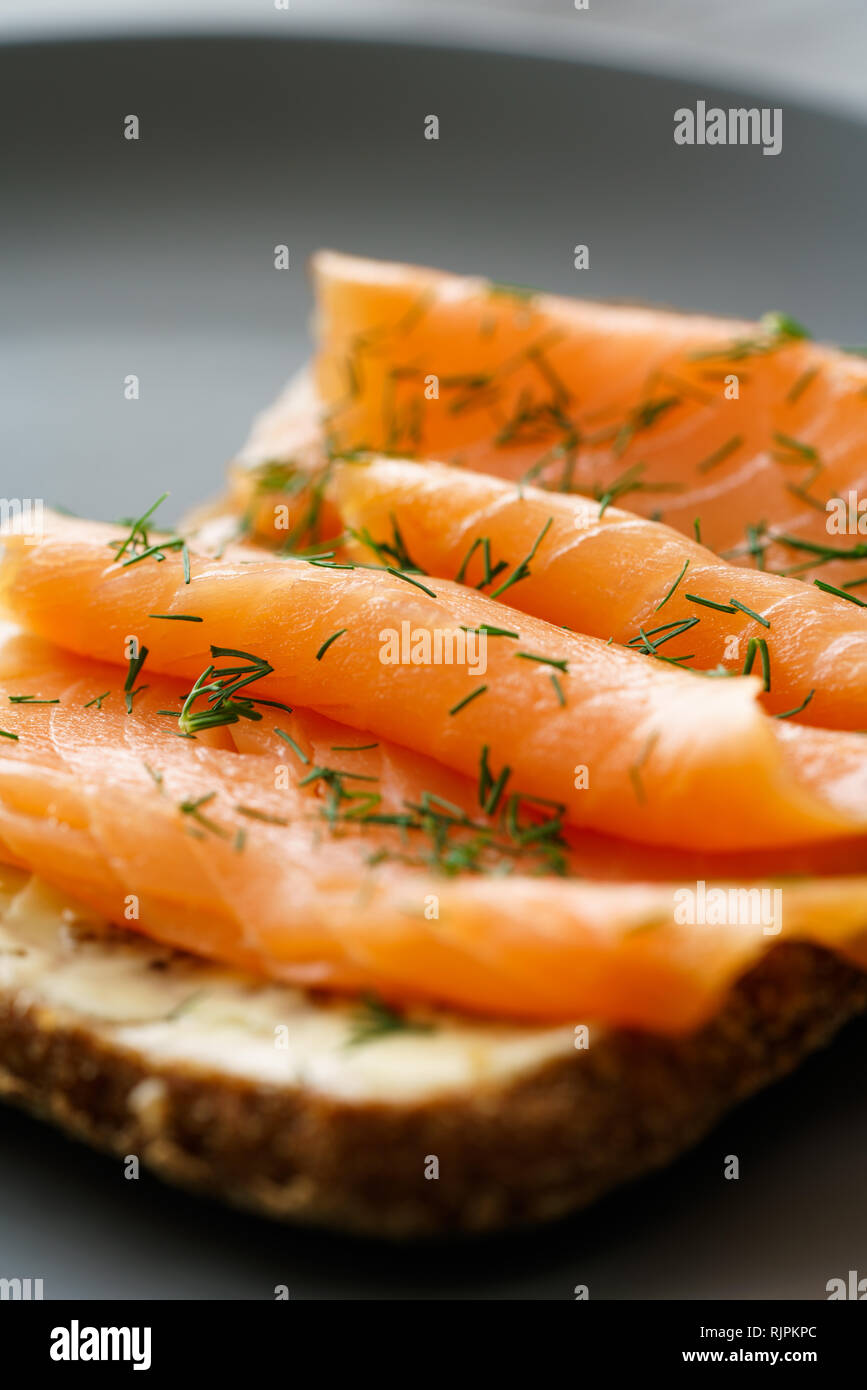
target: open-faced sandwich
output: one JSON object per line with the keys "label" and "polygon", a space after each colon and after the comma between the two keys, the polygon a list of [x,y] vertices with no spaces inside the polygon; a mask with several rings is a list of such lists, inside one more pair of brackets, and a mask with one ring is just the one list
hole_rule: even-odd
{"label": "open-faced sandwich", "polygon": [[0,1088],[10,1098],[119,1156],[134,1154],[164,1176],[275,1216],[394,1236],[503,1226],[557,1216],[670,1159],[706,1132],[727,1107],[788,1070],[867,1004],[867,612],[867,543],[858,500],[867,485],[867,361],[817,344],[781,314],[748,324],[568,301],[515,287],[322,253],[316,259],[316,362],[260,419],[230,473],[230,492],[176,533],[161,529],[158,506],[114,526],[46,513],[43,526],[4,537],[0,671]]}

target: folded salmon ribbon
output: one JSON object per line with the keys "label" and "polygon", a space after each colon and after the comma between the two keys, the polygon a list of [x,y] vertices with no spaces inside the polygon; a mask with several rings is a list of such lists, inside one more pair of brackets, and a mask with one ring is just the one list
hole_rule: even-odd
{"label": "folded salmon ribbon", "polygon": [[[116,531],[98,524],[57,517],[39,543],[12,538],[0,576],[5,612],[25,629],[81,655],[103,661],[123,661],[131,638],[147,653],[148,670],[196,681],[211,663],[211,647],[238,649],[270,667],[258,684],[262,696],[307,707],[431,757],[464,776],[475,776],[483,746],[495,767],[509,766],[524,793],[561,804],[566,822],[643,843],[712,850],[748,850],[867,835],[867,746],[861,735],[791,725],[767,717],[758,705],[759,678],[711,679],[521,613],[454,582],[383,569],[332,567],[299,559],[197,560],[190,570],[176,549],[130,562],[111,553]],[[472,630],[486,636],[487,670],[481,679],[459,665],[386,664],[382,642],[407,620],[416,631]]]}

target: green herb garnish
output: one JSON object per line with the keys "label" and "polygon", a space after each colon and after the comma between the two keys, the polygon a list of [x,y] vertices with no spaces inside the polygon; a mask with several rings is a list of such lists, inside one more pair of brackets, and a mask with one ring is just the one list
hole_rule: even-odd
{"label": "green herb garnish", "polygon": [[344,628],[335,632],[325,640],[316,653],[315,659],[320,662],[327,651],[334,642],[349,629]]}
{"label": "green herb garnish", "polygon": [[697,465],[697,472],[706,473],[722,462],[738,449],[744,442],[743,436],[735,435],[708,456]]}
{"label": "green herb garnish", "polygon": [[275,727],[274,731],[276,735],[289,745],[302,762],[309,765],[310,760],[308,756],[291,736],[281,729]]}
{"label": "green herb garnish", "polygon": [[774,716],[775,718],[784,719],[794,716],[802,712],[810,702],[815,694],[815,690],[811,689],[809,693],[801,703],[796,707],[783,713],[780,713]]}
{"label": "green herb garnish", "polygon": [[730,598],[730,603],[734,609],[742,612],[753,619],[758,622],[767,629],[770,629],[771,625],[770,621],[735,598]]}
{"label": "green herb garnish", "polygon": [[653,612],[658,612],[672,597],[677,589],[685,574],[689,564],[689,557],[684,562],[683,566],[676,579],[664,597],[656,606]]}
{"label": "green herb garnish", "polygon": [[488,687],[485,684],[480,686],[461,700],[448,711],[449,715],[453,715],[457,713],[478,697],[487,691]]}
{"label": "green herb garnish", "polygon": [[687,600],[712,609],[723,612],[732,613],[736,611],[731,605],[721,604],[707,599],[697,595],[686,593],[684,596]]}
{"label": "green herb garnish", "polygon": [[815,578],[813,582],[816,587],[823,591],[844,599],[858,606],[867,607],[867,603],[855,595],[821,580]]}
{"label": "green herb garnish", "polygon": [[412,1021],[389,1006],[374,993],[368,993],[362,997],[352,1030],[345,1045],[351,1047],[362,1045],[399,1033],[428,1033],[434,1031],[431,1024]]}
{"label": "green herb garnish", "polygon": [[498,598],[512,586],[529,576],[530,572],[529,567],[537,552],[542,541],[553,523],[553,517],[549,517],[533,544],[529,552],[506,579],[491,595],[492,600]]}
{"label": "green herb garnish", "polygon": [[180,621],[200,623],[204,621],[203,617],[184,614],[167,614],[149,613],[148,617],[152,619]]}

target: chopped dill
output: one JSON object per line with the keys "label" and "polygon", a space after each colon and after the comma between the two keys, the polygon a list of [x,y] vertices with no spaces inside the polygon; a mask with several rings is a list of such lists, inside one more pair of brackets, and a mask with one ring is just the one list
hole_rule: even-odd
{"label": "chopped dill", "polygon": [[127,714],[131,714],[133,709],[133,703],[136,696],[148,688],[146,685],[135,687],[135,681],[140,673],[149,654],[149,649],[143,645],[138,655],[129,659],[129,667],[124,686],[124,696]]}
{"label": "chopped dill", "polygon": [[610,505],[626,494],[633,492],[677,492],[683,490],[683,484],[676,482],[662,482],[654,483],[642,481],[647,464],[641,462],[630,466],[604,490],[600,491],[598,487],[594,489],[594,497],[600,504],[599,517],[601,518]]}
{"label": "chopped dill", "polygon": [[489,816],[495,814],[500,803],[502,796],[511,773],[511,769],[506,765],[495,779],[488,763],[489,746],[485,744],[481,750],[478,794],[480,807]]}
{"label": "chopped dill", "polygon": [[109,695],[111,691],[106,691],[87,702],[83,707],[86,709],[96,704],[98,711],[102,711],[102,703]]}
{"label": "chopped dill", "polygon": [[737,610],[754,619],[767,629],[770,629],[771,625],[770,621],[763,616],[734,598],[730,598],[730,604]]}
{"label": "chopped dill", "polygon": [[143,765],[148,774],[152,779],[161,793],[163,789],[164,777],[162,772],[153,768],[145,761]]}
{"label": "chopped dill", "polygon": [[697,472],[706,473],[722,462],[737,450],[745,442],[742,435],[734,435],[697,465]]}
{"label": "chopped dill", "polygon": [[819,367],[814,367],[806,370],[795,381],[787,394],[786,399],[787,403],[792,404],[796,403],[813,382],[819,373]]}
{"label": "chopped dill", "polygon": [[815,693],[815,689],[811,689],[809,693],[801,703],[796,707],[792,709],[774,716],[779,719],[786,719],[801,713],[805,709],[812,699]]}
{"label": "chopped dill", "polygon": [[470,627],[460,624],[461,630],[470,633],[484,634],[488,636],[500,636],[517,640],[520,638],[520,634],[507,629],[501,628],[484,623],[476,627]]}
{"label": "chopped dill", "polygon": [[315,659],[320,662],[333,643],[338,640],[341,636],[345,634],[348,629],[344,628],[336,631],[324,641],[316,653]]}
{"label": "chopped dill", "polygon": [[201,812],[201,808],[213,801],[216,796],[216,792],[209,792],[195,799],[184,800],[178,804],[178,809],[182,814],[191,818],[200,826],[211,833],[225,839],[231,838],[229,832]]}
{"label": "chopped dill", "polygon": [[310,760],[308,755],[304,752],[293,738],[283,730],[275,727],[274,732],[278,737],[290,746],[295,753],[304,764],[309,765]]}
{"label": "chopped dill", "polygon": [[535,287],[505,282],[487,281],[487,294],[496,297],[505,297],[517,299],[526,302],[543,292]]}
{"label": "chopped dill", "polygon": [[345,1043],[346,1047],[360,1046],[399,1033],[429,1033],[433,1031],[433,1024],[411,1021],[388,1005],[374,993],[368,993],[362,997],[351,1031]]}
{"label": "chopped dill", "polygon": [[737,610],[731,604],[727,605],[718,603],[694,594],[685,593],[684,597],[687,600],[708,608],[727,613],[732,613]]}
{"label": "chopped dill", "polygon": [[386,572],[414,586],[429,596],[433,598],[437,597],[436,593],[408,574],[391,566],[386,566]]}
{"label": "chopped dill", "polygon": [[533,544],[529,552],[497,589],[489,596],[494,599],[498,598],[511,587],[530,575],[530,565],[536,554],[542,541],[553,523],[553,517],[549,517]]}
{"label": "chopped dill", "polygon": [[830,594],[844,599],[858,606],[867,608],[867,603],[855,595],[819,579],[814,579],[813,584],[821,590]]}
{"label": "chopped dill", "polygon": [[567,659],[560,659],[550,658],[544,655],[523,651],[514,653],[515,657],[551,666],[563,673],[568,673],[568,663]]}
{"label": "chopped dill", "polygon": [[151,613],[146,616],[152,619],[182,621],[200,623],[204,621],[202,617],[193,615],[183,614],[169,614]]}
{"label": "chopped dill", "polygon": [[455,715],[479,696],[486,692],[488,688],[487,684],[483,684],[463,698],[448,711],[449,715]]}
{"label": "chopped dill", "polygon": [[[785,450],[795,454],[807,461],[813,462],[819,458],[816,448],[782,432],[774,431],[773,440]],[[779,453],[774,456],[780,458]]]}
{"label": "chopped dill", "polygon": [[689,565],[689,557],[684,562],[683,566],[673,584],[660,602],[656,606],[653,612],[657,612],[672,598],[683,578]]}
{"label": "chopped dill", "polygon": [[646,797],[641,774],[650,756],[659,736],[658,732],[654,732],[649,735],[636,762],[629,767],[629,775],[637,801],[642,805],[646,804]]}
{"label": "chopped dill", "polygon": [[[248,664],[218,668],[212,662],[196,680],[185,700],[179,716],[179,729],[183,735],[193,735],[200,730],[235,723],[244,718],[253,721],[261,721],[262,715],[252,707],[259,702],[247,697],[236,698],[238,691],[272,673],[274,669],[267,660],[236,649],[211,646],[210,651],[212,658],[237,658]],[[193,708],[196,700],[205,694],[210,708],[197,710]]]}
{"label": "chopped dill", "polygon": [[264,823],[282,827],[286,827],[289,823],[286,819],[257,810],[257,809],[240,804],[236,804],[234,809],[240,814],[248,818]]}
{"label": "chopped dill", "polygon": [[777,312],[771,312],[762,316],[759,325],[759,332],[753,336],[733,339],[727,343],[689,353],[689,360],[696,361],[719,359],[738,361],[767,354],[796,341],[810,336],[806,329],[790,316]]}
{"label": "chopped dill", "polygon": [[765,638],[750,638],[742,674],[749,675],[752,671],[757,651],[760,657],[763,679],[763,689],[768,693],[771,687],[770,659],[768,645]]}

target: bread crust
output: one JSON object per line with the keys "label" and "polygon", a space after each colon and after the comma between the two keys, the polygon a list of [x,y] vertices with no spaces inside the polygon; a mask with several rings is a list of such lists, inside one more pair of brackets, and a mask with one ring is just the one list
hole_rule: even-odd
{"label": "bread crust", "polygon": [[[470,1087],[421,1102],[393,1104],[346,1101],[296,1087],[264,1085],[214,1070],[157,1061],[117,1045],[100,1025],[69,1012],[0,996],[0,1094],[100,1150],[122,1156],[134,1154],[160,1178],[275,1218],[394,1239],[491,1230],[545,1221],[580,1208],[616,1186],[663,1165],[701,1138],[730,1106],[787,1072],[867,1005],[867,975],[825,950],[801,943],[779,943],[735,987],[715,1020],[688,1038],[667,1039],[625,1030],[604,1031],[588,1048],[532,1067],[507,1082]],[[424,1177],[430,1155],[439,1159],[438,1180]]]}

